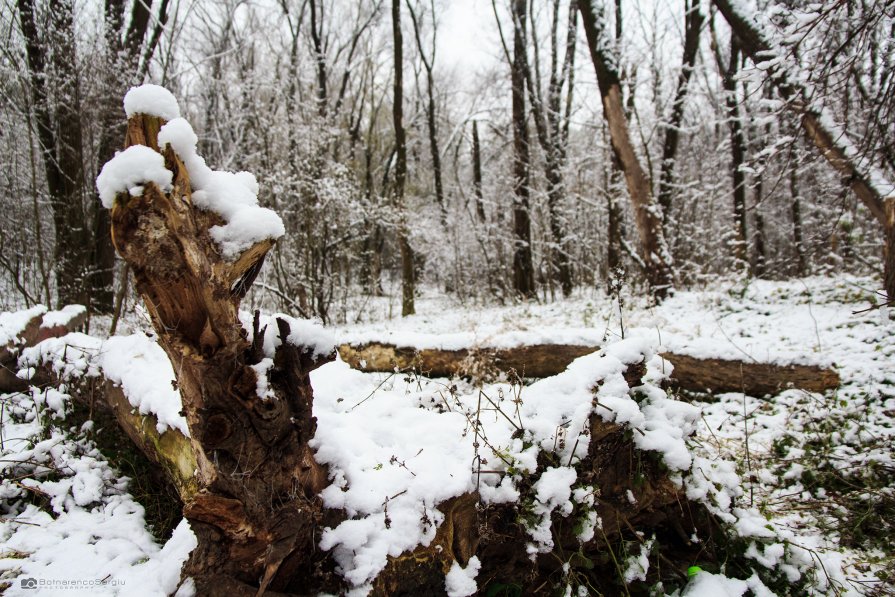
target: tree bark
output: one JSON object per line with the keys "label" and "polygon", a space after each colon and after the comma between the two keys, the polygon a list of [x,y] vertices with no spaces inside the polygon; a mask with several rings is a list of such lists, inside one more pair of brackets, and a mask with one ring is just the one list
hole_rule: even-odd
{"label": "tree bark", "polygon": [[474,120],[472,128],[473,146],[473,186],[475,201],[475,208],[477,217],[480,223],[486,223],[486,217],[482,181],[482,166],[480,141],[478,132],[477,121]]}
{"label": "tree bark", "polygon": [[406,134],[403,123],[403,37],[401,27],[400,0],[392,0],[392,26],[394,49],[394,63],[393,120],[396,150],[394,196],[395,206],[400,211],[397,238],[401,259],[402,285],[402,316],[415,315],[415,276],[413,251],[409,241],[409,234],[404,207],[404,197],[407,169]]}
{"label": "tree bark", "polygon": [[700,10],[699,0],[685,1],[685,33],[682,65],[675,94],[663,144],[662,160],[657,198],[659,204],[662,208],[663,224],[667,225],[671,210],[674,191],[674,170],[685,106],[685,101],[689,83],[696,61],[704,18]]}
{"label": "tree bark", "polygon": [[548,221],[553,241],[551,252],[552,275],[559,284],[564,296],[568,297],[572,290],[571,264],[566,244],[566,226],[560,208],[566,194],[563,173],[567,151],[561,107],[561,90],[568,80],[571,90],[575,43],[577,36],[577,0],[572,0],[570,4],[569,20],[566,27],[565,54],[560,68],[559,61],[558,25],[560,0],[553,0],[551,28],[551,49],[550,72],[546,103],[541,99],[539,74],[541,70],[539,62],[539,53],[535,46],[534,59],[534,74],[529,66],[526,52],[519,54],[531,100],[531,110],[536,127],[537,138],[544,154],[544,164],[547,193]]}
{"label": "tree bark", "polygon": [[415,40],[426,75],[427,91],[427,97],[426,116],[435,193],[436,204],[439,209],[442,227],[447,225],[447,212],[444,195],[441,158],[437,136],[436,107],[434,92],[434,80],[433,71],[435,56],[435,17],[433,13],[433,33],[431,58],[427,58],[426,52],[421,37],[419,23],[411,5],[408,0],[408,6],[413,26]]}
{"label": "tree bark", "polygon": [[[106,49],[104,80],[97,158],[98,164],[102,165],[112,158],[125,132],[119,116],[121,98],[130,82],[141,79],[152,57],[163,27],[167,20],[169,0],[163,0],[159,6],[152,38],[147,43],[146,36],[150,20],[149,4],[135,1],[127,30],[123,31],[125,3],[121,0],[109,0],[104,6]],[[102,313],[112,313],[114,305],[113,297],[115,252],[111,241],[109,212],[100,206],[97,194],[92,208],[93,218],[92,241],[92,269],[90,276],[91,308]]]}
{"label": "tree bark", "polygon": [[513,224],[515,243],[513,262],[513,288],[519,298],[528,299],[535,297],[535,290],[531,241],[530,198],[530,178],[529,165],[530,161],[529,140],[525,102],[526,26],[526,0],[512,0],[512,11],[514,38],[513,47],[513,60],[511,68],[512,98],[513,145],[514,149],[513,172],[514,177]]}
{"label": "tree bark", "polygon": [[605,33],[605,21],[590,2],[579,2],[579,8],[602,99],[604,117],[608,125],[612,147],[624,174],[635,213],[635,219],[640,237],[641,256],[645,265],[647,277],[656,300],[664,299],[673,288],[673,273],[671,257],[665,239],[662,224],[661,210],[653,199],[649,182],[630,139],[627,120],[624,111],[617,58],[610,49],[612,45]]}
{"label": "tree bark", "polygon": [[[112,210],[112,237],[118,251],[132,269],[136,288],[144,300],[162,346],[174,364],[197,467],[197,492],[185,503],[184,512],[199,540],[182,573],[194,577],[199,595],[225,595],[227,587],[255,587],[274,590],[310,590],[306,582],[326,582],[311,573],[322,558],[314,542],[322,522],[323,507],[317,495],[327,483],[326,470],[315,462],[307,441],[313,437],[316,422],[312,415],[313,391],[307,374],[333,356],[315,356],[313,349],[289,342],[290,324],[283,318],[274,320],[281,343],[275,352],[268,383],[276,398],[264,399],[257,397],[255,365],[264,358],[263,333],[257,318],[250,338],[238,319],[238,307],[274,241],[261,240],[231,263],[222,259],[208,229],[222,222],[218,215],[192,206],[189,174],[169,146],[161,150],[167,168],[174,173],[173,191],[164,194],[154,183],[147,183],[141,196],[118,195]],[[125,146],[141,144],[160,152],[156,137],[163,120],[136,114],[129,120]]]}
{"label": "tree bark", "polygon": [[[801,213],[801,200],[798,183],[797,163],[791,159],[790,164],[789,182],[791,199],[790,203],[794,246],[796,257],[795,274],[798,276],[804,276],[807,271],[807,267],[805,251],[803,240]],[[796,153],[792,150],[791,157]]]}
{"label": "tree bark", "polygon": [[82,135],[80,121],[80,93],[75,50],[74,9],[72,0],[60,0],[49,10],[46,37],[42,40],[38,31],[33,0],[17,0],[17,9],[24,39],[38,139],[45,170],[53,215],[56,239],[54,253],[57,302],[59,307],[73,303],[89,305],[86,278],[89,267],[89,234],[84,207],[85,192]]}
{"label": "tree bark", "polygon": [[728,66],[723,75],[723,81],[730,134],[731,148],[731,174],[733,182],[733,205],[735,238],[734,251],[735,259],[744,265],[749,263],[747,238],[748,239],[746,211],[746,186],[745,175],[741,168],[745,161],[746,145],[742,122],[740,117],[735,76],[739,59],[739,49],[734,36],[731,36],[731,46]]}
{"label": "tree bark", "polygon": [[313,49],[316,68],[317,97],[318,115],[322,118],[326,118],[328,109],[328,97],[326,63],[325,49],[323,45],[322,33],[323,29],[323,2],[318,6],[318,0],[311,0],[310,5],[310,31]]}

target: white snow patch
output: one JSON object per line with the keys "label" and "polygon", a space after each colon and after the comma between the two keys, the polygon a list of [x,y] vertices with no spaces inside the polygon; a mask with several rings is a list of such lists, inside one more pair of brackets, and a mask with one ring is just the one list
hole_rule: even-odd
{"label": "white snow patch", "polygon": [[271,210],[259,206],[257,197],[259,186],[253,174],[246,172],[232,172],[212,170],[197,152],[197,138],[190,125],[184,118],[176,118],[162,126],[158,136],[159,146],[170,145],[184,163],[189,173],[192,186],[192,201],[196,207],[215,212],[224,219],[225,224],[213,226],[209,231],[211,236],[217,243],[224,258],[233,260],[256,243],[265,239],[277,239],[285,234],[285,228],[279,216]]}
{"label": "white snow patch", "polygon": [[445,589],[449,597],[466,597],[475,593],[478,589],[476,581],[476,577],[481,567],[481,563],[477,556],[473,556],[467,564],[466,568],[461,567],[459,563],[455,561],[445,578]]}
{"label": "white snow patch", "polygon": [[58,326],[66,326],[75,318],[83,314],[88,310],[84,305],[68,305],[59,310],[45,313],[41,324],[41,328],[50,328]]}
{"label": "white snow patch", "polygon": [[159,117],[168,121],[180,117],[180,111],[178,103],[173,94],[165,88],[154,84],[147,84],[130,88],[124,98],[124,106],[127,117],[129,118],[137,114],[145,114]]}
{"label": "white snow patch", "polygon": [[134,145],[119,153],[104,165],[96,180],[97,187],[102,205],[107,209],[111,209],[114,203],[115,198],[119,193],[130,192],[132,188],[151,182],[159,186],[161,190],[166,191],[170,190],[173,176],[172,172],[165,168],[164,158],[160,154],[148,147],[141,145]]}
{"label": "white snow patch", "polygon": [[173,368],[167,355],[158,343],[141,333],[128,336],[115,336],[108,339],[102,348],[99,364],[106,378],[121,386],[131,405],[138,409],[141,414],[153,414],[157,420],[156,427],[159,433],[164,433],[169,426],[190,437],[189,430],[185,418],[180,412],[182,408],[181,396],[175,385],[175,376]]}
{"label": "white snow patch", "polygon": [[6,312],[0,313],[0,347],[19,343],[21,340],[19,336],[25,329],[30,321],[36,317],[43,315],[47,312],[47,307],[41,305],[37,305],[29,309],[12,312]]}

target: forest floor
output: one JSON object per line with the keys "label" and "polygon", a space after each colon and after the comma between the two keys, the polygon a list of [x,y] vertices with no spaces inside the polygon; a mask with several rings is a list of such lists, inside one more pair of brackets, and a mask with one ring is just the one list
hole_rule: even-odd
{"label": "forest floor", "polygon": [[[735,393],[681,397],[701,409],[696,435],[686,442],[691,454],[713,462],[732,461],[741,489],[734,505],[758,512],[773,534],[798,547],[816,562],[813,592],[834,595],[895,594],[895,383],[893,322],[885,309],[867,309],[878,299],[875,280],[842,276],[783,282],[720,282],[705,290],[680,292],[656,308],[632,296],[619,303],[596,294],[553,303],[500,306],[461,306],[449,298],[423,296],[417,303],[418,316],[394,318],[394,302],[386,299],[363,300],[364,322],[331,328],[337,342],[379,341],[420,348],[508,347],[542,343],[606,345],[624,338],[682,354],[784,364],[799,363],[834,367],[843,379],[840,389],[821,395],[790,388],[775,396],[756,397]],[[359,587],[373,576],[387,553],[412,547],[435,531],[420,524],[419,499],[434,503],[475,487],[496,501],[512,492],[498,479],[478,480],[469,418],[481,416],[481,391],[495,400],[488,438],[498,456],[513,429],[498,427],[511,409],[512,399],[551,391],[564,398],[562,383],[545,381],[523,388],[511,382],[428,378],[406,373],[360,373],[337,361],[314,373],[318,458],[329,464],[334,485],[324,494],[328,506],[346,508],[358,524],[323,534],[324,548],[333,550],[348,579]],[[91,424],[71,425],[64,417],[69,410],[65,390],[3,395],[0,502],[0,585],[9,578],[8,595],[31,595],[22,579],[104,579],[92,594],[134,594],[128,590],[139,585],[143,594],[164,595],[176,591],[180,565],[194,541],[187,525],[179,524],[165,544],[150,533],[142,506],[128,493],[127,481],[94,446]],[[158,386],[170,385],[171,370],[158,370]],[[78,591],[48,588],[39,594],[72,594]],[[134,317],[126,328],[140,330],[142,322]],[[752,559],[774,559],[769,549]],[[89,354],[80,371],[90,372]],[[102,352],[102,338],[90,353]]]}
{"label": "forest floor", "polygon": [[702,409],[702,422],[691,445],[697,454],[734,461],[745,491],[743,498],[810,551],[829,577],[829,593],[895,594],[895,372],[893,322],[887,309],[871,309],[880,299],[874,279],[845,277],[816,277],[784,282],[720,282],[711,289],[679,292],[656,308],[643,298],[622,298],[622,306],[597,295],[552,303],[458,308],[441,297],[419,300],[415,317],[388,319],[388,301],[377,305],[384,318],[341,327],[339,341],[358,343],[375,341],[421,348],[450,349],[473,346],[511,347],[526,344],[605,344],[624,337],[649,338],[667,351],[702,358],[718,358],[780,364],[808,364],[834,368],[841,375],[841,388],[823,395],[791,388],[775,396],[753,397],[738,393],[684,396]]}

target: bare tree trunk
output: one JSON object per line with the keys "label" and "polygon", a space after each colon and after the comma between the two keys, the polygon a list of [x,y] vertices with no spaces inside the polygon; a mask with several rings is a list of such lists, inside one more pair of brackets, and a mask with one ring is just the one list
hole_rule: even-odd
{"label": "bare tree trunk", "polygon": [[[41,40],[37,27],[33,0],[17,0],[17,6],[26,48],[26,58],[30,74],[31,90],[39,143],[44,164],[52,209],[56,238],[54,254],[57,300],[60,306],[73,303],[89,305],[89,294],[86,279],[90,257],[90,239],[84,208],[85,194],[82,135],[80,121],[80,93],[75,50],[74,8],[72,0],[59,0],[48,13],[48,28],[45,40]],[[52,94],[47,90],[52,85]]]}
{"label": "bare tree trunk", "polygon": [[[119,116],[120,100],[128,83],[135,79],[140,79],[147,69],[167,18],[168,0],[162,0],[155,19],[156,26],[149,42],[145,40],[150,18],[149,4],[135,1],[127,30],[123,32],[124,16],[124,2],[120,0],[109,0],[104,7],[106,48],[107,52],[104,77],[103,102],[97,156],[100,165],[111,159],[124,135],[125,129]],[[100,206],[98,195],[93,203],[93,241],[92,270],[90,278],[91,298],[91,308],[104,313],[114,312],[113,297],[115,252],[111,242],[109,212]]]}
{"label": "bare tree trunk", "polygon": [[[133,271],[136,288],[145,302],[162,346],[174,364],[197,466],[198,492],[185,504],[184,513],[199,541],[182,574],[194,577],[199,595],[250,595],[266,589],[310,591],[314,568],[323,558],[314,542],[321,529],[323,508],[317,494],[327,484],[326,470],[315,462],[307,441],[313,437],[317,421],[312,416],[313,391],[307,374],[333,356],[316,356],[314,349],[289,341],[290,325],[284,318],[274,320],[281,343],[274,355],[268,382],[276,397],[268,400],[257,396],[257,372],[252,366],[264,359],[264,332],[256,315],[253,333],[249,339],[238,318],[239,305],[274,241],[261,240],[231,262],[222,259],[207,231],[221,220],[214,213],[192,208],[190,180],[183,164],[169,146],[162,152],[168,169],[174,173],[173,190],[167,195],[150,182],[139,197],[119,196],[111,210],[114,245]],[[159,152],[157,136],[162,121],[156,117],[136,115],[129,120],[126,145],[145,145]]]}
{"label": "bare tree trunk", "polygon": [[403,40],[400,17],[400,0],[392,0],[392,25],[394,49],[394,78],[393,117],[396,151],[394,197],[396,208],[400,211],[397,240],[401,257],[402,285],[402,316],[414,315],[415,311],[414,301],[415,293],[415,274],[413,260],[413,251],[408,238],[408,230],[404,208],[404,193],[407,169],[406,135],[403,123]]}
{"label": "bare tree trunk", "polygon": [[741,168],[745,160],[746,144],[739,108],[736,75],[740,58],[739,47],[735,35],[731,34],[729,60],[725,66],[717,41],[714,29],[712,29],[713,49],[717,66],[722,76],[722,83],[725,94],[724,98],[728,125],[730,131],[732,192],[733,205],[734,238],[731,249],[734,260],[743,267],[748,267],[749,260],[748,255],[746,207],[746,188],[745,175]]}
{"label": "bare tree trunk", "polygon": [[[610,182],[609,192],[607,196],[607,214],[608,218],[607,229],[607,290],[611,296],[618,293],[618,286],[622,263],[621,247],[623,236],[623,215],[619,200],[612,195],[614,185]],[[611,177],[616,178],[614,170]]]}
{"label": "bare tree trunk", "polygon": [[553,267],[564,297],[570,297],[573,286],[571,262],[567,246],[566,224],[562,215],[559,211],[566,194],[562,171],[567,155],[567,136],[562,133],[569,122],[563,122],[561,107],[561,92],[564,84],[568,84],[568,93],[572,94],[575,49],[578,29],[577,18],[577,0],[571,0],[569,7],[569,19],[567,24],[565,50],[561,72],[557,73],[556,69],[558,58],[556,34],[559,1],[555,1],[552,44],[551,75],[547,103],[547,117],[550,145],[547,155],[548,205],[551,232],[556,246],[552,252]]}
{"label": "bare tree trunk", "polygon": [[750,15],[744,13],[740,5],[728,0],[713,0],[737,37],[744,52],[756,63],[772,64],[769,70],[770,80],[787,103],[788,108],[800,115],[802,127],[808,137],[832,166],[847,180],[849,186],[882,226],[884,234],[884,278],[888,300],[895,301],[895,230],[891,230],[895,223],[895,207],[891,206],[895,199],[887,196],[881,191],[881,187],[891,187],[888,183],[880,184],[859,160],[859,156],[846,131],[835,124],[796,75],[789,72],[787,57],[780,56],[779,64],[773,64],[778,53],[764,36]]}
{"label": "bare tree trunk", "polygon": [[803,238],[801,216],[801,199],[799,191],[797,167],[795,156],[795,142],[790,152],[790,162],[789,183],[791,199],[790,205],[791,209],[793,239],[796,258],[796,263],[795,272],[797,276],[804,276],[807,271],[806,259]]}
{"label": "bare tree trunk", "polygon": [[755,191],[756,195],[754,206],[754,229],[753,233],[754,261],[752,265],[752,275],[759,279],[767,277],[767,261],[764,216],[760,211],[762,200],[763,186],[763,182],[759,181]]}
{"label": "bare tree trunk", "polygon": [[477,123],[474,119],[472,128],[473,144],[473,186],[474,192],[476,213],[479,221],[482,223],[486,223],[486,215],[484,201],[482,182],[482,173],[481,150]]}
{"label": "bare tree trunk", "polygon": [[427,89],[427,100],[426,115],[434,182],[436,203],[439,208],[442,226],[447,226],[447,213],[444,195],[442,176],[442,167],[437,135],[436,108],[434,93],[434,81],[433,70],[435,58],[436,38],[436,18],[433,13],[433,25],[431,58],[427,58],[426,51],[423,45],[418,20],[408,0],[408,7],[413,25],[416,43],[426,75]]}
{"label": "bare tree trunk", "polygon": [[[540,54],[535,43],[534,62],[534,74],[529,66],[526,52],[520,54],[525,80],[531,99],[531,110],[536,127],[537,139],[544,153],[544,164],[547,187],[547,201],[549,225],[553,239],[551,254],[552,275],[560,285],[564,296],[569,296],[572,290],[571,265],[566,246],[566,227],[560,208],[565,196],[565,187],[562,170],[565,163],[567,137],[564,133],[565,126],[561,109],[561,91],[568,79],[571,90],[575,43],[577,36],[577,0],[572,0],[566,31],[565,53],[560,71],[558,32],[560,1],[553,0],[551,28],[551,49],[550,72],[546,103],[542,100],[540,92]],[[533,4],[528,7],[533,11]]]}
{"label": "bare tree trunk", "polygon": [[602,13],[598,13],[591,2],[579,2],[579,8],[602,99],[604,117],[608,125],[612,147],[624,174],[635,213],[635,219],[640,237],[641,255],[645,265],[646,274],[654,296],[661,301],[673,288],[673,274],[671,258],[664,236],[660,211],[652,196],[650,185],[629,136],[628,125],[623,106],[620,80],[617,68],[617,57],[611,53],[612,44],[605,34],[605,23]]}
{"label": "bare tree trunk", "polygon": [[683,60],[681,69],[663,144],[662,160],[657,198],[663,214],[663,224],[667,225],[672,206],[675,161],[680,137],[680,130],[683,120],[686,95],[698,52],[701,30],[704,18],[700,10],[699,0],[686,0],[685,5],[685,30]]}
{"label": "bare tree trunk", "polygon": [[324,119],[327,115],[328,92],[327,87],[326,57],[322,39],[323,23],[323,2],[318,6],[318,0],[310,0],[310,29],[316,67],[317,91],[318,115]]}
{"label": "bare tree trunk", "polygon": [[513,61],[511,70],[512,88],[512,107],[514,158],[514,182],[513,225],[516,245],[513,260],[513,288],[517,295],[525,299],[535,298],[536,294],[535,290],[531,241],[530,203],[529,140],[525,103],[526,23],[526,0],[513,0],[512,9],[514,38],[513,49]]}

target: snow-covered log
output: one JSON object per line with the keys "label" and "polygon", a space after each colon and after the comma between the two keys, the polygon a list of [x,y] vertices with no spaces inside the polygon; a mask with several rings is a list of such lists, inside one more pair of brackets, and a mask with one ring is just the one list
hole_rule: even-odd
{"label": "snow-covered log", "polygon": [[58,311],[49,311],[41,304],[26,310],[0,314],[0,393],[21,391],[29,387],[29,381],[19,377],[17,359],[23,348],[30,347],[48,338],[62,336],[80,327],[85,323],[87,316],[86,307],[79,305],[70,305]]}
{"label": "snow-covered log", "polygon": [[431,377],[449,377],[457,375],[476,377],[492,377],[497,373],[514,373],[520,377],[543,378],[561,373],[574,359],[599,350],[597,346],[546,344],[524,345],[512,348],[481,347],[451,350],[432,348],[416,348],[376,342],[359,344],[341,344],[338,348],[341,358],[356,368],[365,371],[391,372],[397,368],[403,371],[414,370]]}
{"label": "snow-covered log", "polygon": [[[343,344],[338,347],[341,358],[355,367],[365,371],[391,372],[397,369],[403,371],[416,371],[428,376],[449,377],[456,375],[475,377],[492,377],[500,373],[529,378],[542,378],[559,374],[578,357],[598,351],[598,346],[546,344],[521,346],[513,348],[497,348],[481,347],[451,350],[430,348],[419,349],[374,342],[356,345]],[[742,392],[754,396],[773,394],[791,387],[816,392],[823,392],[840,386],[840,378],[835,370],[812,365],[794,364],[785,365],[716,358],[699,358],[684,354],[666,352],[661,355],[673,366],[668,382],[672,387],[702,393]]]}

